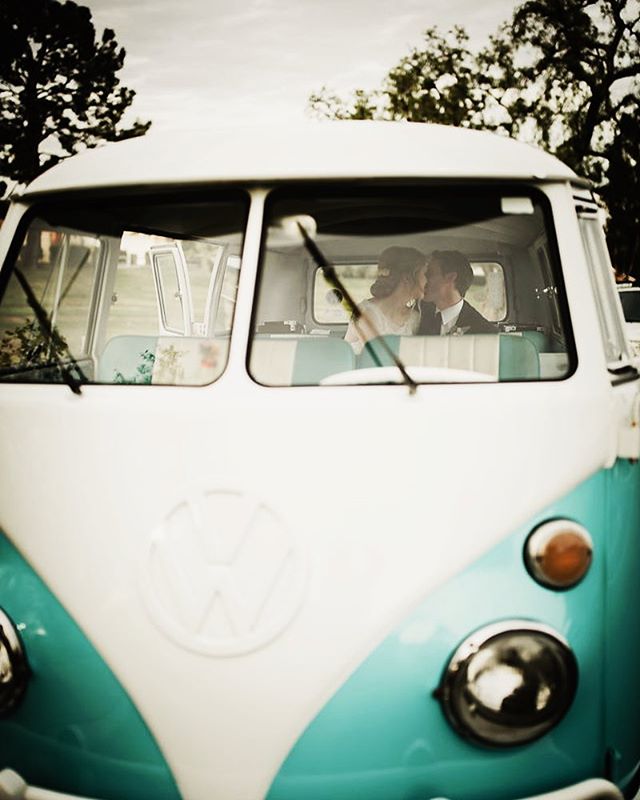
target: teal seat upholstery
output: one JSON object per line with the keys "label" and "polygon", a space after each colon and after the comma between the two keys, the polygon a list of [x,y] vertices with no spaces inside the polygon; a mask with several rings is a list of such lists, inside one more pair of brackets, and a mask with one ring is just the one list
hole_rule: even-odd
{"label": "teal seat upholstery", "polygon": [[98,362],[96,382],[111,384],[115,383],[136,384],[151,383],[151,378],[158,340],[157,336],[123,335],[114,337],[107,342]]}
{"label": "teal seat upholstery", "polygon": [[352,347],[342,339],[327,337],[321,338],[299,338],[296,350],[292,380],[293,385],[303,385],[316,384],[329,375],[341,372],[353,370],[355,366],[355,357]]}
{"label": "teal seat upholstery", "polygon": [[380,341],[383,338],[393,353],[398,355],[400,347],[400,336],[396,335],[387,335],[373,339],[367,342],[360,353],[357,357],[357,368],[366,368],[382,366],[393,366],[394,362],[388,352]]}
{"label": "teal seat upholstery", "polygon": [[527,380],[540,379],[540,368],[537,348],[530,339],[519,335],[500,334],[500,356],[499,381]]}
{"label": "teal seat upholstery", "polygon": [[522,337],[532,342],[538,353],[545,352],[549,352],[550,348],[548,338],[542,331],[529,330],[525,331],[522,331]]}

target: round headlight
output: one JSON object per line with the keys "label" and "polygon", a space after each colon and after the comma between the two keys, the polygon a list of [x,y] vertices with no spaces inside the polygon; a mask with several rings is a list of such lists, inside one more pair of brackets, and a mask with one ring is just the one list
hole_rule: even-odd
{"label": "round headlight", "polygon": [[0,608],[0,716],[7,714],[19,703],[27,687],[29,670],[20,639],[17,631],[8,616]]}
{"label": "round headlight", "polygon": [[527,621],[515,620],[488,626],[469,636],[458,648],[448,665],[436,694],[450,723],[459,734],[477,743],[496,746],[510,746],[524,744],[542,736],[558,723],[568,711],[576,693],[578,674],[576,659],[566,642],[552,628]]}

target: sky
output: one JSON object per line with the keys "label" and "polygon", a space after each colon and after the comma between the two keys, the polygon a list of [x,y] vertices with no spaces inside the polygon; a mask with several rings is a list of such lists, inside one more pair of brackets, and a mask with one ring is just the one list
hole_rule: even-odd
{"label": "sky", "polygon": [[78,0],[79,4],[89,6],[99,33],[107,26],[115,31],[117,40],[127,51],[124,69],[119,73],[122,84],[137,91],[129,118],[152,119],[154,131],[191,130],[219,125],[304,120],[310,94],[324,86],[343,95],[355,88],[375,89],[392,66],[421,41],[421,32],[435,24],[443,30],[460,23],[467,29],[473,46],[481,46],[501,22],[508,19],[517,4],[503,0],[279,0],[119,0]]}

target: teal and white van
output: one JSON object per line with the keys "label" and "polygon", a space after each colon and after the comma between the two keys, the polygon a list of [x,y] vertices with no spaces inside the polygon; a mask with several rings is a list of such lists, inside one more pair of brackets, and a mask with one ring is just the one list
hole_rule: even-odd
{"label": "teal and white van", "polygon": [[[640,778],[640,382],[629,347],[596,204],[588,185],[559,161],[526,145],[488,134],[427,124],[321,123],[296,129],[224,130],[184,139],[147,136],[81,154],[46,172],[13,201],[0,235],[0,793],[2,800],[517,800],[599,800],[635,796]],[[367,298],[379,255],[390,246],[462,251],[475,273],[466,299],[495,325],[495,333],[380,337],[357,354],[344,339],[352,305]]]}

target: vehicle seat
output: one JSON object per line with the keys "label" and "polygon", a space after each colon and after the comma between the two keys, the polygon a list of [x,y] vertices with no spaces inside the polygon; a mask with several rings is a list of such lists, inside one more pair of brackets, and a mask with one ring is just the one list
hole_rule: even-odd
{"label": "vehicle seat", "polygon": [[[500,380],[539,378],[539,366],[536,348],[529,340],[520,336],[514,337],[508,335],[478,334],[461,336],[385,336],[385,340],[393,352],[397,354],[406,366],[425,366],[466,370],[483,373]],[[392,365],[392,360],[375,338],[364,347],[358,359],[358,368]]]}
{"label": "vehicle seat", "polygon": [[353,350],[349,344],[340,339],[327,336],[318,337],[308,336],[256,336],[252,345],[250,359],[250,372],[253,378],[260,383],[273,386],[316,385],[324,378],[332,374],[355,369],[355,358]]}
{"label": "vehicle seat", "polygon": [[120,335],[108,340],[98,361],[96,382],[110,384],[116,383],[137,384],[151,383],[151,375],[157,347],[158,336]]}
{"label": "vehicle seat", "polygon": [[123,335],[114,337],[107,342],[98,362],[96,382],[100,383],[117,384],[187,385],[196,386],[207,384],[219,377],[226,365],[229,342],[228,338],[213,339],[196,337]]}

